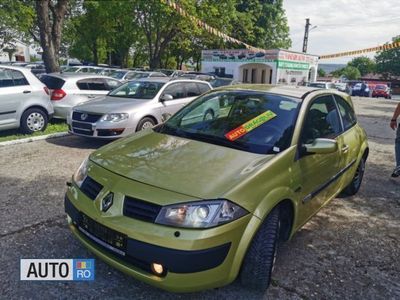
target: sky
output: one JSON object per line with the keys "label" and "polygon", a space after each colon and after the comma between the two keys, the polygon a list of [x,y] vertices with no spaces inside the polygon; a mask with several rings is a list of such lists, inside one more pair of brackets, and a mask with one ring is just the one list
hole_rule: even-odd
{"label": "sky", "polygon": [[[292,44],[291,50],[301,52],[302,48],[306,18],[310,18],[311,28],[315,26],[309,33],[308,47],[307,52],[315,55],[329,54],[378,46],[391,41],[392,37],[400,35],[400,0],[366,0],[362,1],[358,0],[283,0],[283,6],[286,11]],[[320,63],[345,63],[355,57],[353,56],[320,61]],[[372,58],[375,53],[367,55]]]}

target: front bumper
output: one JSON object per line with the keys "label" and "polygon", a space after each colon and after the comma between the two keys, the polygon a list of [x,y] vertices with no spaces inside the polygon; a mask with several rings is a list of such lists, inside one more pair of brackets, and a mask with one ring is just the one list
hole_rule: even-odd
{"label": "front bumper", "polygon": [[[242,260],[252,237],[260,223],[259,219],[249,214],[233,222],[214,228],[200,230],[169,227],[130,218],[124,216],[114,217],[106,216],[102,217],[88,208],[94,203],[76,188],[72,186],[68,191],[65,200],[65,204],[69,226],[74,235],[93,253],[109,264],[123,272],[140,280],[160,288],[175,292],[189,292],[222,286],[230,283],[236,278],[240,268]],[[79,216],[82,212],[98,223],[108,228],[119,232],[127,236],[126,250],[125,255],[121,255],[109,249],[83,232],[79,227]],[[152,262],[162,264],[167,271],[161,277],[152,273],[150,266]],[[180,233],[177,238],[176,232]]]}
{"label": "front bumper", "polygon": [[127,121],[119,123],[101,122],[88,122],[72,119],[68,116],[67,120],[69,131],[72,134],[80,136],[91,137],[105,139],[114,139],[126,136],[130,133],[134,133],[135,131],[134,129],[129,127],[129,123]]}

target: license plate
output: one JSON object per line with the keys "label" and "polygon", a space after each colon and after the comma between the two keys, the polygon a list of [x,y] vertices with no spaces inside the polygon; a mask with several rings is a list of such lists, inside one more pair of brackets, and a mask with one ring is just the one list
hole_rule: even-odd
{"label": "license plate", "polygon": [[98,223],[90,218],[84,214],[82,214],[81,222],[78,225],[80,231],[93,240],[104,247],[121,255],[125,255],[127,237],[123,234],[109,228]]}

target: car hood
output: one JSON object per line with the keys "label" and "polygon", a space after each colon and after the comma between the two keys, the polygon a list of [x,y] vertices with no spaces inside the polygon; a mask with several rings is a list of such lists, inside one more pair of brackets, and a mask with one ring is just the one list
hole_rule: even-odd
{"label": "car hood", "polygon": [[256,154],[198,141],[157,133],[151,130],[145,130],[130,137],[110,144],[93,153],[89,158],[95,163],[113,172],[128,178],[147,184],[171,191],[202,199],[209,199],[218,198],[255,172],[275,155],[268,155]]}
{"label": "car hood", "polygon": [[101,114],[114,112],[116,113],[129,112],[133,110],[140,109],[142,106],[147,104],[150,100],[146,100],[127,98],[123,98],[104,96],[106,97],[99,97],[91,101],[83,103],[74,107],[74,110],[82,111]]}

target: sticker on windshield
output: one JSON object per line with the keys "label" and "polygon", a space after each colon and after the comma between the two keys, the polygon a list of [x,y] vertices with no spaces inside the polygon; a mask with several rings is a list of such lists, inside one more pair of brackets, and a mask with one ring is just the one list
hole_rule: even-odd
{"label": "sticker on windshield", "polygon": [[269,110],[252,119],[238,127],[225,134],[225,136],[228,140],[233,141],[241,137],[249,132],[254,129],[277,116],[276,115],[275,113]]}

